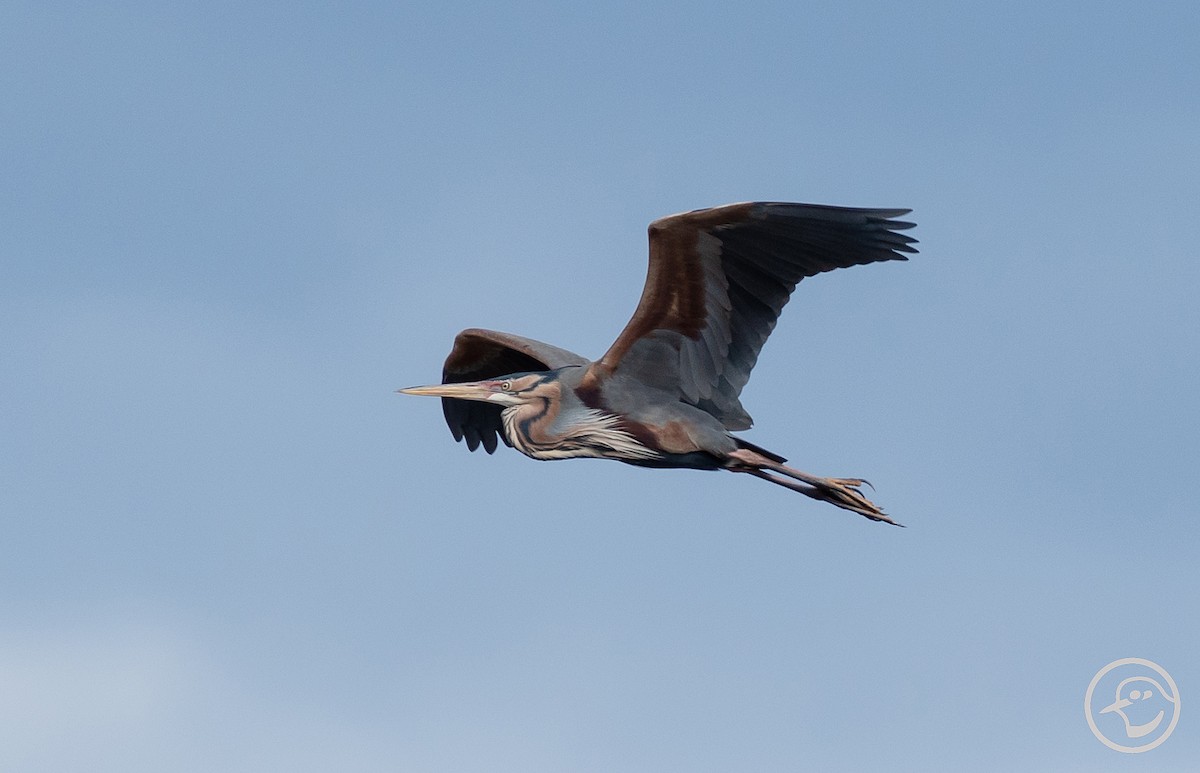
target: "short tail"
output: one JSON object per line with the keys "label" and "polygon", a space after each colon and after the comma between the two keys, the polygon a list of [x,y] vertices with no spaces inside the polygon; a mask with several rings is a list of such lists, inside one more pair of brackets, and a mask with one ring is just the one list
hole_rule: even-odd
{"label": "short tail", "polygon": [[740,449],[745,449],[753,452],[779,464],[787,463],[787,459],[758,445],[749,442],[741,438],[734,437],[734,439]]}

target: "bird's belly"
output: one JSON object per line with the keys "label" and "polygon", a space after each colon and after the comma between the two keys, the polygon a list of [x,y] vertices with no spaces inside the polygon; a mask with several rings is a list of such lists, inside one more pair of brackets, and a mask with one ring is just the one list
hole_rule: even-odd
{"label": "bird's belly", "polygon": [[723,461],[717,457],[709,453],[701,451],[681,454],[662,454],[654,459],[635,460],[623,459],[621,461],[638,466],[654,468],[680,468],[706,470],[714,470],[721,469],[724,465]]}

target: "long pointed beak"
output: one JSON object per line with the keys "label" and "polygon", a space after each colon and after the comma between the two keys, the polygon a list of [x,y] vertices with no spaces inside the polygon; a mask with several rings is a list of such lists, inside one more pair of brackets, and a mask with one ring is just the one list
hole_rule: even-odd
{"label": "long pointed beak", "polygon": [[488,401],[495,392],[491,388],[488,382],[469,382],[467,383],[454,383],[411,387],[397,390],[398,393],[452,398],[483,401]]}
{"label": "long pointed beak", "polygon": [[1131,701],[1124,699],[1118,699],[1118,700],[1106,707],[1100,710],[1099,714],[1107,713],[1119,710],[1131,705]]}

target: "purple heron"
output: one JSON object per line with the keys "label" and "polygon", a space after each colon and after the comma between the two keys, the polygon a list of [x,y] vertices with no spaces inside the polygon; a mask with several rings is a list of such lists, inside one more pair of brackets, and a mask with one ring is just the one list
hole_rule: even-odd
{"label": "purple heron", "polygon": [[896,523],[861,492],[862,478],[823,478],[788,467],[784,458],[730,433],[750,428],[752,420],[738,399],[762,348],[798,281],[834,269],[905,258],[917,240],[898,232],[915,224],[894,219],[911,211],[906,209],[868,209],[792,203],[750,202],[694,211],[661,218],[649,225],[649,267],[645,287],[633,317],[608,350],[596,362],[552,345],[506,333],[474,328],[460,332],[444,365],[441,384],[398,390],[403,393],[441,397],[445,418],[455,439],[494,453],[498,440],[535,459],[606,458],[646,467],[718,470],[747,473],[878,521]]}

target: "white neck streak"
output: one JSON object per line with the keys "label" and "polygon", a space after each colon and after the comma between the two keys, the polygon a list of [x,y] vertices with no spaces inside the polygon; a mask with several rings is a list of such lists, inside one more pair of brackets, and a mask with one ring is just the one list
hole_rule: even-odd
{"label": "white neck streak", "polygon": [[553,418],[544,411],[537,412],[532,416],[522,409],[530,406],[511,406],[502,412],[503,432],[517,450],[535,459],[546,460],[583,457],[608,458],[631,461],[641,461],[661,458],[661,454],[641,444],[627,431],[621,428],[619,416],[590,408],[574,414],[564,428],[552,435],[545,430]]}

